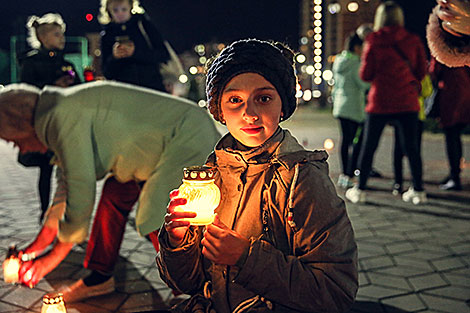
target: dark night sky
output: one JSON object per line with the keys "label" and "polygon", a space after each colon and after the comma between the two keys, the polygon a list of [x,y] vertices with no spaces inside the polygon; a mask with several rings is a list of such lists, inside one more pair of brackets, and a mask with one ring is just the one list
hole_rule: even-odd
{"label": "dark night sky", "polygon": [[[283,41],[297,47],[299,0],[165,0],[140,0],[143,6],[161,32],[163,36],[171,42],[178,53],[190,48],[195,44],[205,42],[213,39],[226,42],[241,38],[253,37]],[[97,16],[99,0],[21,0],[19,1],[10,1],[0,11],[0,48],[6,50],[9,46],[9,36],[24,31],[24,24],[27,16],[34,14],[39,15],[50,12],[57,12],[62,15],[67,25],[67,35],[72,36],[83,35],[87,32],[100,31],[100,26],[95,19],[88,23],[85,19],[85,13],[91,13]]]}
{"label": "dark night sky", "polygon": [[[299,29],[299,12],[300,0],[141,0],[142,4],[165,38],[171,42],[178,53],[190,48],[195,44],[213,40],[228,42],[241,38],[252,37],[285,41],[296,49]],[[9,37],[13,34],[24,32],[24,24],[27,16],[34,14],[39,15],[49,12],[56,12],[61,13],[67,25],[67,35],[72,36],[83,35],[87,32],[95,32],[101,29],[95,18],[92,22],[86,22],[85,13],[91,13],[97,16],[99,0],[21,0],[19,1],[10,1],[0,9],[0,49],[9,50]],[[430,10],[435,4],[435,0],[396,0],[404,7],[408,29],[420,35],[424,39],[424,30]]]}

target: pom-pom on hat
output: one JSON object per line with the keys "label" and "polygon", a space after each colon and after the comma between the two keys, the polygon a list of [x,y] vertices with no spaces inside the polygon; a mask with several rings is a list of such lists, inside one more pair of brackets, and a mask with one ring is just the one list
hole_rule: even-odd
{"label": "pom-pom on hat", "polygon": [[234,42],[222,50],[218,56],[210,60],[206,66],[206,91],[208,107],[215,120],[224,123],[221,114],[220,102],[223,91],[227,83],[234,77],[240,74],[250,72],[260,74],[275,87],[281,98],[283,115],[282,120],[286,120],[292,115],[295,110],[297,103],[295,96],[297,79],[295,75],[293,64],[294,62],[294,54],[291,49],[280,43],[274,43],[252,39],[247,39]]}

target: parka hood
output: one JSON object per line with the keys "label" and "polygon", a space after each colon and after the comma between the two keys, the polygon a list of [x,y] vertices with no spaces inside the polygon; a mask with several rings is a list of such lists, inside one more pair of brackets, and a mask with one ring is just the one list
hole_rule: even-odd
{"label": "parka hood", "polygon": [[470,66],[470,35],[463,38],[456,37],[444,31],[437,16],[438,6],[436,6],[430,16],[426,30],[426,35],[429,48],[431,53],[439,62],[451,67],[455,67]]}
{"label": "parka hood", "polygon": [[342,74],[352,70],[355,69],[354,65],[355,65],[360,57],[357,55],[349,51],[345,50],[344,50],[337,56],[335,61],[333,65],[333,70],[337,72]]}

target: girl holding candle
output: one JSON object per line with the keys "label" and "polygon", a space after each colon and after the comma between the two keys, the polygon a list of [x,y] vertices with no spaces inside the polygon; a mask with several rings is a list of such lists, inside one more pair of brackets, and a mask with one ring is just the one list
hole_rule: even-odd
{"label": "girl holding candle", "polygon": [[296,108],[296,77],[294,73],[292,50],[282,44],[249,39],[232,43],[208,64],[206,89],[209,109],[215,119],[227,126],[229,132],[218,143],[206,165],[216,168],[215,183],[220,187],[221,199],[214,222],[204,229],[193,226],[185,219],[197,216],[195,212],[182,212],[177,206],[184,206],[187,200],[178,196],[178,190],[171,193],[164,225],[159,235],[160,251],[157,262],[162,278],[171,287],[192,295],[192,302],[202,302],[220,312],[323,312],[327,311],[344,312],[353,304],[357,288],[357,255],[353,232],[343,201],[337,196],[334,185],[328,175],[327,153],[323,151],[306,151],[289,132],[279,126],[279,122],[288,119]]}

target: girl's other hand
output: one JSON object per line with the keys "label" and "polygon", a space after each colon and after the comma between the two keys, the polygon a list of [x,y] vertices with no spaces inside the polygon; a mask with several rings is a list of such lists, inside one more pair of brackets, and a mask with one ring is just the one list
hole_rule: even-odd
{"label": "girl's other hand", "polygon": [[174,190],[170,192],[170,201],[167,207],[167,212],[165,216],[165,221],[164,226],[169,238],[169,242],[172,247],[177,247],[182,243],[188,229],[190,225],[190,222],[182,219],[187,218],[192,218],[196,217],[196,212],[187,212],[175,211],[175,208],[182,205],[185,205],[187,201],[185,198],[177,198],[179,192],[178,190]]}

